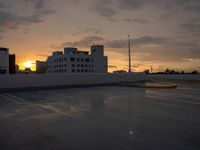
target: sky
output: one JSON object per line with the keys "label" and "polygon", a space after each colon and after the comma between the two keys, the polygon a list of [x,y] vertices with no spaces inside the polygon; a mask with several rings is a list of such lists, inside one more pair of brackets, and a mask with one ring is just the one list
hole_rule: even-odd
{"label": "sky", "polygon": [[[28,61],[34,62],[36,60],[46,60],[49,55],[54,51],[61,50],[65,47],[73,46],[83,50],[89,51],[92,44],[101,44],[105,45],[105,53],[109,59],[109,71],[118,70],[128,70],[128,48],[127,39],[129,34],[131,37],[132,69],[135,71],[143,71],[152,67],[154,71],[163,71],[167,68],[178,70],[190,71],[195,70],[200,71],[200,0],[83,0],[6,0],[0,0],[0,47],[6,47],[10,49],[10,53],[15,53],[17,57],[17,62],[22,70],[25,66],[24,63]],[[35,65],[31,67],[34,69]]]}

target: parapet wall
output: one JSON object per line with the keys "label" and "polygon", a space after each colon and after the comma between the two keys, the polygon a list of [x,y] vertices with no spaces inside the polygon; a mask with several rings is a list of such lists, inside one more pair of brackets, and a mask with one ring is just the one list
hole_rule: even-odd
{"label": "parapet wall", "polygon": [[12,89],[21,89],[30,88],[51,87],[58,87],[67,86],[92,85],[98,85],[111,84],[123,82],[133,82],[145,80],[146,75],[143,73],[124,73],[120,74],[102,73],[81,74],[73,74],[67,73],[65,74],[26,74],[6,75],[0,75],[0,91],[2,91]]}
{"label": "parapet wall", "polygon": [[200,74],[150,74],[152,75],[147,75],[147,79],[160,80],[177,80],[192,81],[200,81]]}

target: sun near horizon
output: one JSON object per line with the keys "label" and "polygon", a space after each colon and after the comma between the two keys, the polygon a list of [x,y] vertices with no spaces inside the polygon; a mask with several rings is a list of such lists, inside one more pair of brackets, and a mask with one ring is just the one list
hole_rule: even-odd
{"label": "sun near horizon", "polygon": [[19,69],[21,70],[25,70],[23,69],[29,68],[33,71],[37,70],[36,69],[35,61],[33,60],[28,60],[20,62],[19,63]]}

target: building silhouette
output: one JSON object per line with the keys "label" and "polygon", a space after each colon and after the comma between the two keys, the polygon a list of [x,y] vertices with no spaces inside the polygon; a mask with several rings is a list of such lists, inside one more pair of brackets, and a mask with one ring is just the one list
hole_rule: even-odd
{"label": "building silhouette", "polygon": [[37,60],[36,63],[36,73],[40,74],[45,73],[46,73],[47,69],[47,63],[45,61],[41,61]]}
{"label": "building silhouette", "polygon": [[16,74],[16,58],[15,54],[9,54],[9,73],[12,74]]}

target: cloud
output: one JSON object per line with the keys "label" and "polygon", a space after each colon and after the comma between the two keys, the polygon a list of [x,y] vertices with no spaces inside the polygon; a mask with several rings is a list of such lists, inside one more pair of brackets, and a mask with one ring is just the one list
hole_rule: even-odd
{"label": "cloud", "polygon": [[166,18],[170,16],[172,17],[177,15],[176,12],[179,11],[190,12],[195,14],[196,13],[200,13],[200,1],[198,0],[98,0],[94,2],[92,8],[101,16],[111,19],[122,11],[127,11],[127,10],[131,11],[140,10],[144,8],[145,7],[152,7],[157,9],[161,9],[165,15],[161,15],[164,16]]}
{"label": "cloud", "polygon": [[81,31],[78,31],[74,33],[74,35],[85,34],[89,35],[88,34],[96,35],[103,34],[103,31],[101,29],[90,27],[91,28],[87,28]]}
{"label": "cloud", "polygon": [[167,42],[169,39],[165,37],[157,37],[147,36],[143,36],[143,37],[135,39],[134,39],[133,43],[135,43],[135,45],[139,45],[150,44],[158,44],[156,45],[160,44],[167,43]]}
{"label": "cloud", "polygon": [[[1,9],[0,12],[0,33],[8,31],[6,30],[16,29],[21,26],[27,26],[31,24],[35,24],[43,22],[43,19],[41,19],[45,16],[55,13],[55,11],[50,9],[43,9],[44,5],[44,0],[22,0],[22,2],[30,2],[33,6],[34,4],[34,8],[33,10],[31,9],[30,8],[29,13],[25,13],[22,15],[19,14],[20,10],[19,8],[15,9],[12,7],[8,5],[9,6],[6,6],[0,3],[1,4],[0,6],[2,7],[6,7],[6,9]],[[28,14],[30,15],[25,15]],[[14,3],[13,4],[14,6]]]}
{"label": "cloud", "polygon": [[46,58],[50,55],[48,54],[38,54],[34,56],[41,57],[42,57]]}
{"label": "cloud", "polygon": [[10,12],[1,12],[0,10],[0,27],[5,30],[10,29],[15,29],[19,27],[17,26],[24,25],[28,25],[30,23],[39,23],[43,21],[36,15],[33,15],[28,17],[24,17],[18,16],[17,15]]}
{"label": "cloud", "polygon": [[148,1],[142,0],[119,0],[119,7],[122,9],[138,9],[142,7],[145,3],[148,3]]}
{"label": "cloud", "polygon": [[33,23],[41,23],[42,21],[42,19],[41,18],[46,15],[48,15],[54,13],[54,11],[52,10],[43,10],[45,11],[40,11],[29,16],[20,16],[14,13],[10,12],[8,12],[0,11],[0,27],[5,30],[10,29],[17,29],[19,26],[24,25],[26,26]]}
{"label": "cloud", "polygon": [[88,28],[86,29],[85,29],[84,33],[88,33],[97,34],[102,34],[104,32],[100,29],[94,28]]}
{"label": "cloud", "polygon": [[99,14],[104,17],[108,19],[109,20],[117,14],[117,11],[111,7],[113,6],[109,4],[112,2],[108,0],[98,0],[93,4],[91,9]]}
{"label": "cloud", "polygon": [[108,67],[113,69],[119,67],[114,65],[109,65]]}
{"label": "cloud", "polygon": [[[139,38],[133,39],[131,41],[131,45],[132,53],[133,57],[137,57],[138,60],[143,61],[149,61],[157,63],[158,62],[166,62],[164,63],[171,62],[181,62],[186,61],[182,58],[189,58],[195,60],[200,58],[200,46],[199,44],[192,41],[185,40],[174,37],[158,37],[148,36],[144,36]],[[121,39],[109,40],[104,38],[100,36],[88,36],[79,40],[71,42],[67,42],[60,44],[59,48],[67,47],[71,46],[76,47],[82,47],[87,48],[94,42],[101,43],[105,45],[107,51],[110,51],[122,54],[123,55],[127,56],[127,54],[128,44],[127,39]]]}
{"label": "cloud", "polygon": [[1,9],[6,7],[4,4],[0,3],[0,7]]}
{"label": "cloud", "polygon": [[187,24],[183,24],[181,25],[182,29],[182,32],[190,36],[200,36],[200,23],[185,23]]}
{"label": "cloud", "polygon": [[63,47],[61,48],[73,46],[74,47],[87,47],[87,48],[91,45],[96,42],[101,42],[105,39],[99,36],[88,36],[86,37],[85,37],[80,40],[71,42],[67,42],[60,44],[61,45],[57,47],[59,48]]}
{"label": "cloud", "polygon": [[[153,44],[163,44],[164,41],[166,43],[167,42],[167,38],[161,37],[160,37],[144,36],[140,38],[138,38],[133,40],[132,38],[131,43],[132,41],[133,45],[138,47],[142,45]],[[111,48],[121,49],[122,48],[127,48],[128,44],[127,40],[123,39],[124,40],[120,39],[122,40],[111,40],[106,42],[105,45]]]}
{"label": "cloud", "polygon": [[[158,37],[156,37],[148,36],[145,36],[138,38],[131,41],[133,56],[134,57],[138,56],[137,57],[137,59],[148,61],[161,62],[182,62],[183,58],[187,58],[198,59],[200,56],[200,45],[194,42],[181,40],[181,42],[179,38]],[[105,42],[105,46],[109,49],[115,52],[120,53],[123,55],[127,55],[127,53],[125,52],[128,48],[128,44],[126,39],[120,40],[112,40]]]}
{"label": "cloud", "polygon": [[126,18],[126,19],[121,20],[129,23],[134,23],[145,24],[149,23],[149,20],[145,19],[135,18],[134,19],[130,18]]}
{"label": "cloud", "polygon": [[200,1],[198,0],[188,0],[190,1],[186,0],[175,0],[177,1],[171,0],[167,0],[163,2],[165,3],[164,4],[165,8],[169,9],[169,8],[173,9],[172,8],[176,9],[178,7],[185,10],[192,11],[200,11],[196,9],[200,7]]}
{"label": "cloud", "polygon": [[125,40],[112,40],[105,42],[106,47],[117,49],[126,48],[128,44],[129,43]]}
{"label": "cloud", "polygon": [[199,9],[200,7],[200,1],[198,0],[118,0],[119,2],[119,7],[122,9],[132,9],[130,10],[140,9],[144,6],[151,6],[158,7],[158,6],[166,10],[176,9],[179,10],[179,9],[191,11],[200,11]]}
{"label": "cloud", "polygon": [[69,2],[76,5],[80,3],[80,0],[66,0]]}
{"label": "cloud", "polygon": [[194,58],[182,58],[183,61],[192,62],[200,62],[200,58],[192,59]]}
{"label": "cloud", "polygon": [[33,4],[33,5],[37,11],[38,10],[43,9],[44,6],[46,1],[48,0],[22,0],[27,3]]}

